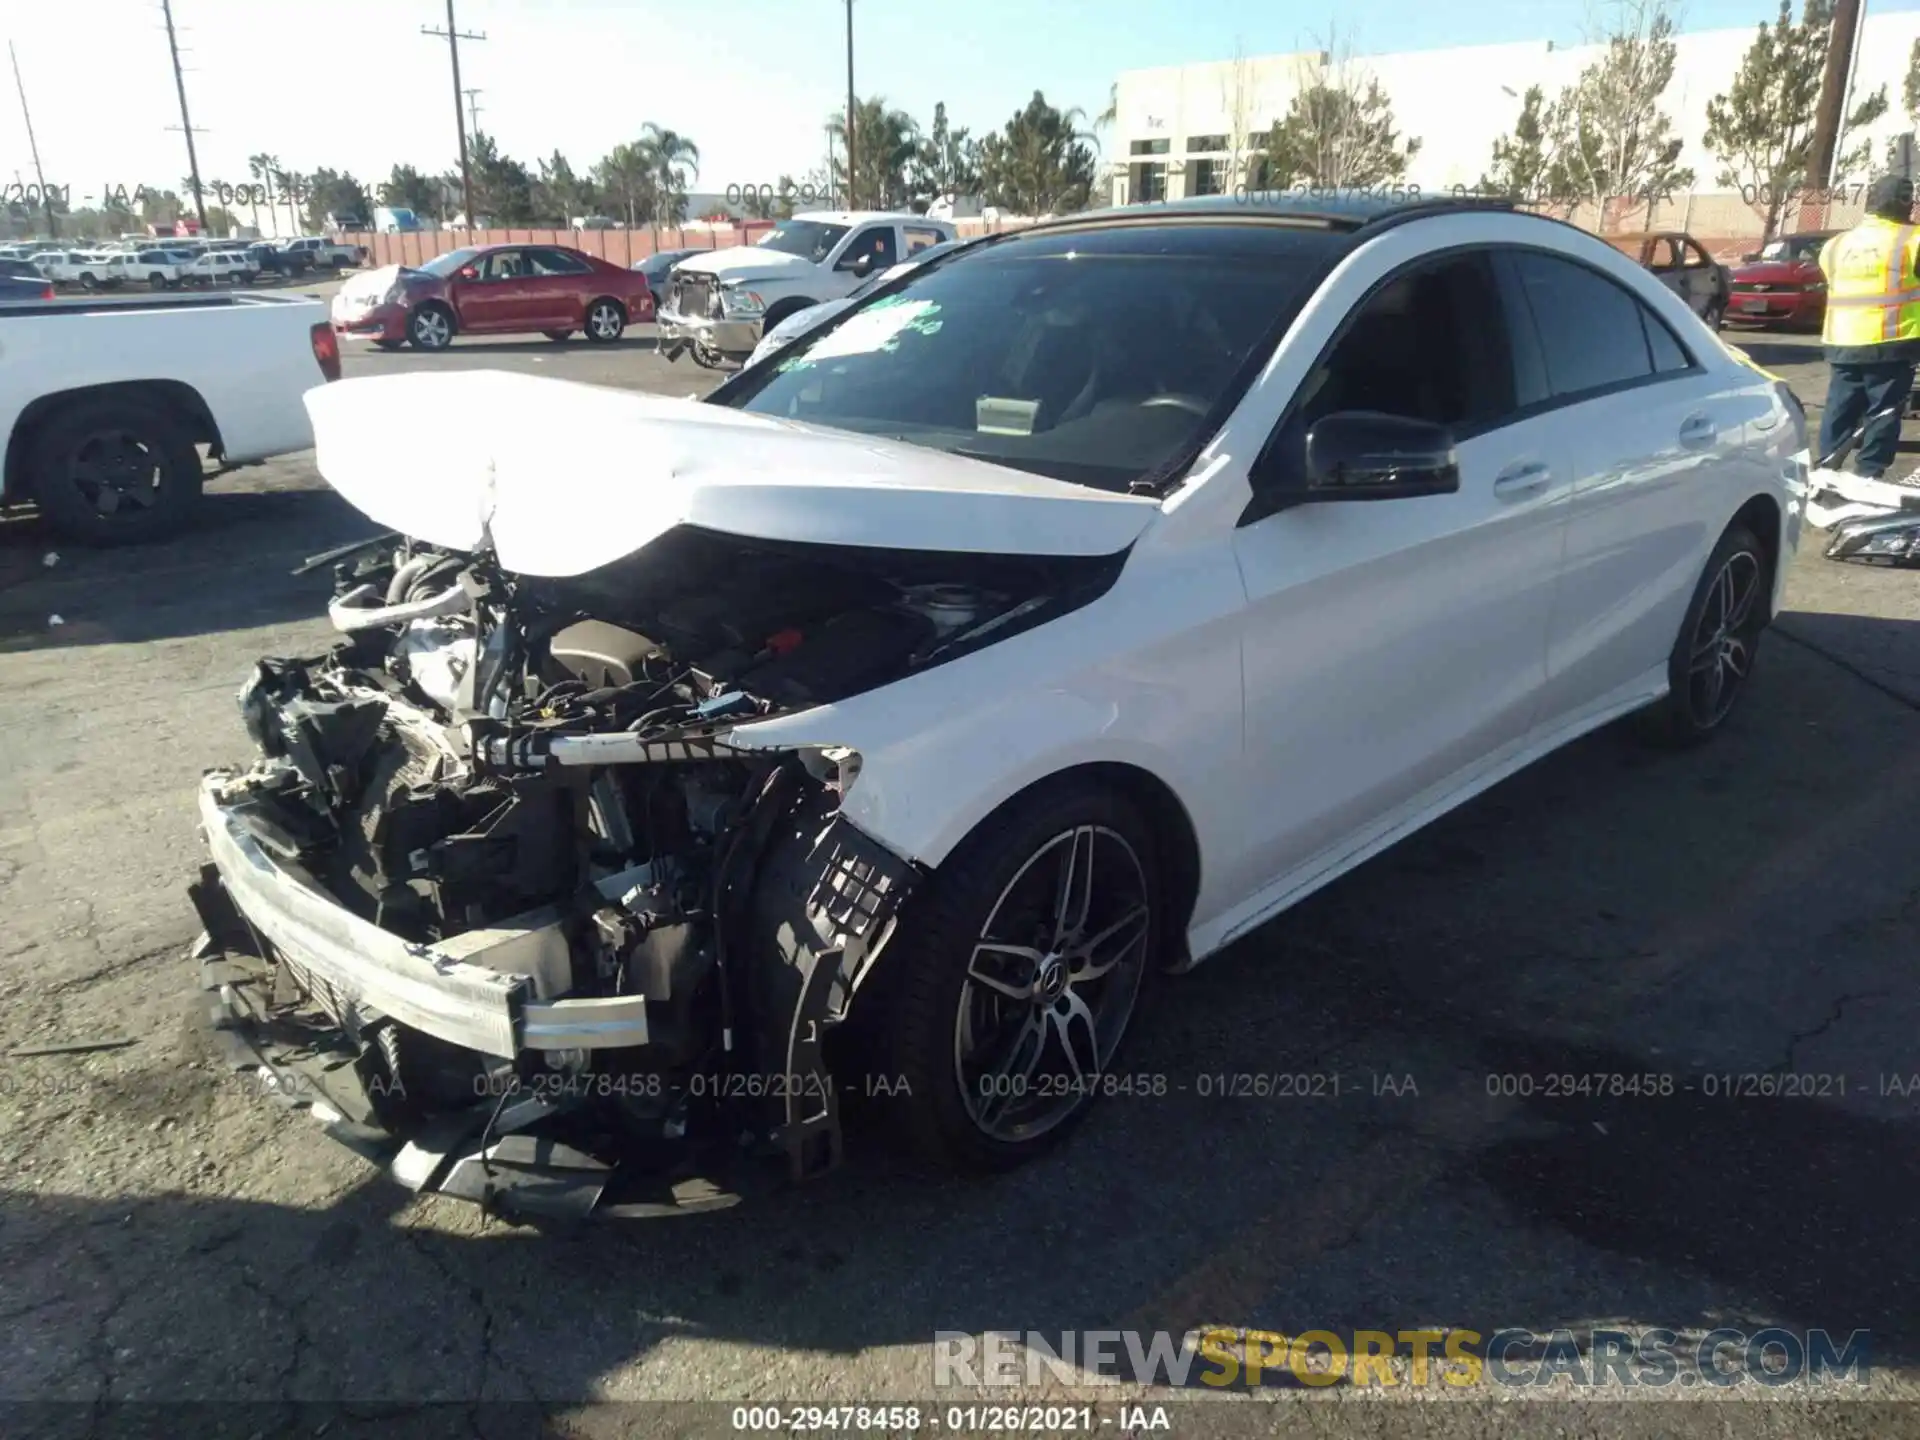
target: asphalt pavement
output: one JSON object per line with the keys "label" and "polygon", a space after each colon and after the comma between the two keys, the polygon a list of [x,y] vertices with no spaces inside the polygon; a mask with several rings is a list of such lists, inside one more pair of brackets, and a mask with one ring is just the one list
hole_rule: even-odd
{"label": "asphalt pavement", "polygon": [[[668,1433],[731,1428],[731,1412],[581,1408],[586,1401],[874,1402],[979,1399],[932,1386],[935,1333],[1242,1326],[1281,1332],[1586,1327],[1871,1332],[1871,1373],[1839,1387],[1669,1390],[1630,1404],[1617,1392],[1489,1406],[1442,1387],[1269,1387],[1228,1397],[1094,1388],[1168,1401],[1175,1434],[1905,1434],[1920,1361],[1920,842],[1920,574],[1841,568],[1804,549],[1749,697],[1715,744],[1680,756],[1646,752],[1612,730],[1588,737],[1376,859],[1156,995],[1120,1067],[1164,1091],[1112,1098],[1061,1152],[1010,1177],[962,1183],[923,1175],[856,1123],[842,1170],[783,1202],[697,1218],[552,1234],[505,1226],[453,1201],[414,1198],[219,1067],[189,1026],[196,776],[245,752],[234,689],[255,656],[323,645],[326,575],[289,576],[299,558],[370,531],[299,455],[216,481],[195,533],[148,550],[68,553],[27,517],[0,525],[0,1033],[5,1050],[110,1040],[116,1048],[0,1061],[0,1422],[5,1433],[106,1434],[139,1422],[156,1434]],[[348,374],[490,365],[671,394],[703,393],[713,376],[659,359],[644,328],[617,346],[464,340],[443,356],[349,350]],[[1817,403],[1823,371],[1809,341],[1766,335],[1745,343]],[[1665,1076],[1669,1095],[1558,1085],[1551,1076]],[[1321,1076],[1308,1099],[1202,1077]],[[985,1398],[1063,1398],[1056,1385],[1024,1386]]]}

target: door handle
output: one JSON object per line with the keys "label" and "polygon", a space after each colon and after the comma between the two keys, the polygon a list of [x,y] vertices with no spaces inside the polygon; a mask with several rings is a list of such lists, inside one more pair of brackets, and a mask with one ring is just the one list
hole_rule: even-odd
{"label": "door handle", "polygon": [[1493,492],[1497,498],[1516,499],[1538,492],[1552,480],[1552,467],[1542,462],[1523,462],[1512,466],[1500,473],[1493,482]]}
{"label": "door handle", "polygon": [[1717,438],[1718,430],[1712,418],[1704,413],[1687,417],[1681,427],[1679,437],[1681,445],[1691,448],[1703,448],[1712,444]]}

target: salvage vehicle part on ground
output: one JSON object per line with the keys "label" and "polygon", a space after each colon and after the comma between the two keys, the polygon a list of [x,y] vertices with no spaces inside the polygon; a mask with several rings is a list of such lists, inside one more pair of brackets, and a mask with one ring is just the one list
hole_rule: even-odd
{"label": "salvage vehicle part on ground", "polygon": [[[681,1213],[728,1202],[754,1156],[809,1176],[835,1162],[844,1096],[949,1166],[995,1170],[1043,1151],[1129,1080],[1120,1049],[1153,971],[1200,961],[1414,829],[1580,734],[1624,715],[1667,744],[1706,740],[1734,713],[1798,536],[1806,425],[1779,385],[1723,347],[1675,295],[1594,236],[1504,207],[1319,198],[1257,203],[1196,201],[1051,223],[950,254],[857,303],[697,404],[491,371],[354,380],[311,393],[319,470],[388,534],[336,564],[330,653],[262,661],[241,699],[255,761],[208,777],[199,802],[212,859],[193,890],[209,935],[201,959],[224,1035],[351,1142],[389,1157],[399,1178],[517,1212]],[[427,451],[406,443],[423,413],[472,417]]]}

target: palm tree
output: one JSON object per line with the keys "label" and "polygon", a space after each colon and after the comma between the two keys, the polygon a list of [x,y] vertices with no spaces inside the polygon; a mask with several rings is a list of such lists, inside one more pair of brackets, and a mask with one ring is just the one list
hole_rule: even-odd
{"label": "palm tree", "polygon": [[[857,174],[845,175],[848,208],[858,208],[863,196],[882,209],[903,204],[909,187],[906,176],[918,152],[920,135],[917,122],[903,110],[889,109],[883,97],[856,100],[855,133]],[[843,110],[832,115],[828,125],[829,135],[838,141],[841,156],[846,154],[846,122]],[[844,174],[844,160],[835,165]]]}
{"label": "palm tree", "polygon": [[[653,155],[641,141],[619,144],[594,167],[595,179],[613,201],[624,206],[629,230],[642,220],[654,222],[657,179]],[[655,233],[657,250],[657,226]]]}
{"label": "palm tree", "polygon": [[[274,176],[280,172],[280,160],[275,156],[262,152],[250,156],[248,160],[249,171],[255,182],[264,190],[270,219],[275,203]],[[254,199],[256,228],[258,224],[258,191]]]}
{"label": "palm tree", "polygon": [[638,145],[650,160],[656,196],[654,240],[658,247],[658,221],[663,216],[677,226],[685,222],[688,184],[698,176],[700,155],[699,148],[691,139],[653,122],[645,122]]}
{"label": "palm tree", "polygon": [[286,204],[290,230],[290,235],[299,235],[301,228],[295,207],[296,201],[296,192],[302,187],[299,173],[279,168],[275,173],[275,179],[279,187],[281,198]]}

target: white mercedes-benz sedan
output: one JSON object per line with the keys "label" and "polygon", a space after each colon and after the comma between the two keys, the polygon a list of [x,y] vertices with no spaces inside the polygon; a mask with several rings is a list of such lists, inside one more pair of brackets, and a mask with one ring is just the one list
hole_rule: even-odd
{"label": "white mercedes-benz sedan", "polygon": [[[205,780],[199,804],[211,856],[193,890],[221,1026],[254,1064],[336,1061],[297,1086],[345,1139],[391,1147],[400,1179],[508,1209],[671,1211],[728,1203],[739,1190],[716,1169],[762,1154],[808,1175],[838,1157],[838,1102],[851,1081],[924,1152],[958,1168],[1004,1168],[1056,1143],[1106,1090],[1150,971],[1193,965],[1412,831],[1566,742],[1622,716],[1664,743],[1702,742],[1730,723],[1799,536],[1807,464],[1804,414],[1785,387],[1730,351],[1659,281],[1589,233],[1497,206],[1303,197],[1183,202],[1071,217],[960,249],[899,277],[697,404],[489,371],[349,380],[309,394],[321,474],[388,533],[336,561],[331,652],[262,662],[241,695],[255,757]],[[421,413],[459,416],[432,448],[414,444]]]}

